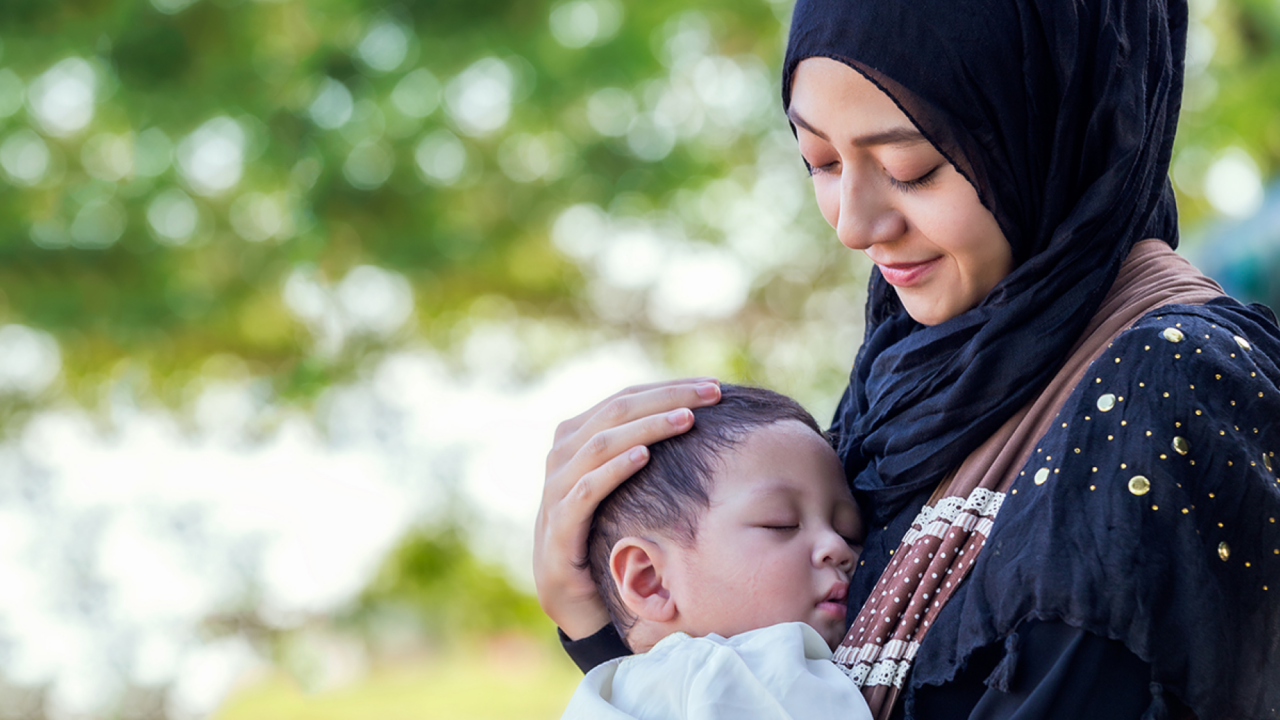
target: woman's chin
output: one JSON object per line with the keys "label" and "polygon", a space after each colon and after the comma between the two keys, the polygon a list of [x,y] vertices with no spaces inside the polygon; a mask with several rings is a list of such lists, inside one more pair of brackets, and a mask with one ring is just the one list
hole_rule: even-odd
{"label": "woman's chin", "polygon": [[895,288],[904,309],[913,320],[925,326],[938,325],[954,318],[975,307],[978,303],[968,303],[953,297],[941,298],[933,297],[933,294],[923,290],[914,288],[910,289]]}
{"label": "woman's chin", "polygon": [[925,326],[931,326],[939,324],[958,316],[962,311],[950,311],[945,308],[939,307],[936,303],[914,302],[903,297],[900,291],[899,296],[902,300],[903,307],[913,320]]}

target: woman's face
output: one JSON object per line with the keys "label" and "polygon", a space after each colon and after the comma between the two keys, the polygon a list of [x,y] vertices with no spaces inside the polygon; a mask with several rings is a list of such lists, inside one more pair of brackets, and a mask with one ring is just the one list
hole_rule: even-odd
{"label": "woman's face", "polygon": [[974,188],[916,128],[888,95],[846,64],[816,56],[802,61],[795,72],[789,116],[797,129],[801,153],[811,167],[819,209],[845,246],[864,251],[896,291],[910,317],[927,326],[942,323],[977,305],[1013,268],[1012,251],[994,217],[981,203]]}

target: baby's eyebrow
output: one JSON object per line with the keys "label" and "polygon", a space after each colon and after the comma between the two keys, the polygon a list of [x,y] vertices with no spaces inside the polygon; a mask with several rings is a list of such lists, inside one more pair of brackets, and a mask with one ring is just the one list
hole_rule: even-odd
{"label": "baby's eyebrow", "polygon": [[751,490],[748,497],[753,501],[765,501],[774,502],[786,500],[791,500],[799,494],[796,489],[783,482],[769,482],[756,487]]}

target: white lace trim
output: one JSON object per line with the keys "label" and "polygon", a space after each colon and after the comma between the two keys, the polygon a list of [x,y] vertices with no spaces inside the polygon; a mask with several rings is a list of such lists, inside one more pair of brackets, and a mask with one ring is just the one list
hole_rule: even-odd
{"label": "white lace trim", "polygon": [[934,506],[924,506],[913,523],[910,530],[904,535],[902,543],[909,546],[923,534],[928,534],[941,538],[940,531],[935,529],[935,523],[944,528],[949,527],[962,510],[966,499],[958,497],[948,497],[940,501]]}
{"label": "white lace trim", "polygon": [[1006,494],[982,488],[974,488],[964,505],[964,510],[980,516],[993,518],[998,514]]}
{"label": "white lace trim", "polygon": [[906,661],[899,662],[891,660],[882,660],[873,666],[864,681],[858,684],[865,686],[892,685],[901,689],[912,663]]}

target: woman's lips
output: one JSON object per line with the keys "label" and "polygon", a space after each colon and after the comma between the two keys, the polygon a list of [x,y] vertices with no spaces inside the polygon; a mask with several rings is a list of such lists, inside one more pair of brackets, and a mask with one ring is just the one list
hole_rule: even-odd
{"label": "woman's lips", "polygon": [[941,258],[935,258],[927,261],[913,263],[877,264],[883,276],[888,283],[896,287],[908,287],[920,283],[928,272],[939,262]]}

